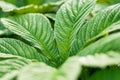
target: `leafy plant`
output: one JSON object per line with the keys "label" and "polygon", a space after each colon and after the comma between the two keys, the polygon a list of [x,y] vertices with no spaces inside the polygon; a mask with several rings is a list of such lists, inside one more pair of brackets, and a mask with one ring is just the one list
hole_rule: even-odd
{"label": "leafy plant", "polygon": [[[114,80],[112,79],[118,80],[120,79],[119,75],[120,71],[119,65],[120,61],[120,35],[119,30],[120,32],[120,3],[108,7],[96,13],[97,14],[89,19],[88,18],[90,15],[96,4],[96,0],[69,0],[64,3],[57,12],[56,14],[48,14],[44,15],[40,13],[29,13],[30,6],[25,10],[28,10],[27,14],[19,13],[22,9],[17,11],[19,15],[15,15],[9,16],[5,18],[1,18],[1,22],[3,25],[5,27],[15,34],[22,38],[18,40],[18,38],[14,39],[10,38],[0,38],[0,56],[0,68],[0,76],[2,80],[58,80],[98,80],[98,78],[101,80]],[[50,18],[54,21],[55,20],[54,26],[52,26],[50,21],[46,16]],[[22,11],[24,12],[25,7]],[[5,64],[2,66],[3,62]],[[4,70],[3,68],[7,66]]]}

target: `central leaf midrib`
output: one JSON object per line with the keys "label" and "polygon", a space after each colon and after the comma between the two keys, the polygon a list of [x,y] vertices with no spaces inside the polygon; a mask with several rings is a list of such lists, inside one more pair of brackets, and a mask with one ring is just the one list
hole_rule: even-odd
{"label": "central leaf midrib", "polygon": [[[77,14],[76,19],[75,19],[75,23],[72,25],[73,26],[72,29],[70,30],[70,33],[68,34],[68,41],[67,42],[68,42],[67,46],[69,46],[66,52],[68,52],[70,48],[70,46],[72,46],[74,40],[75,34],[77,34],[77,32],[75,32],[76,29],[74,26],[77,26],[79,23],[81,19],[85,16],[82,12],[83,15],[80,14],[81,15]],[[92,4],[86,7],[88,8],[93,5]],[[81,10],[77,12],[80,13]],[[82,18],[80,16],[82,16]],[[80,25],[81,26],[82,24]],[[87,4],[88,5],[88,4]],[[81,22],[82,22],[82,21]],[[78,29],[78,28],[77,29]]]}
{"label": "central leaf midrib", "polygon": [[[43,50],[42,51],[44,50],[44,52],[45,54],[44,55],[46,55],[45,57],[47,57],[49,59],[54,61],[54,59],[51,58],[47,55],[46,54],[49,54],[49,53],[51,54],[51,52],[42,44],[38,38],[34,37],[34,35],[31,32],[29,32],[29,30],[28,31],[30,34],[36,41]],[[27,30],[26,28],[25,29]],[[46,53],[45,53],[46,52]]]}
{"label": "central leaf midrib", "polygon": [[[14,21],[14,22],[11,20],[10,19],[5,19],[6,21],[8,21],[8,22],[12,22],[12,24],[16,24],[22,28],[25,29],[26,32],[29,33],[29,35],[31,35],[32,38],[34,38],[35,40],[44,51],[44,53],[43,54],[45,54],[42,56],[46,57],[54,62],[54,60],[56,58],[52,59],[53,57],[49,55],[50,56],[46,55],[46,54],[49,54],[49,53],[51,54],[51,52],[39,40],[36,36],[34,37],[34,35],[27,28],[21,25],[22,25]],[[8,27],[9,30],[9,27]],[[8,25],[9,26],[9,25]],[[19,35],[19,34],[18,34]],[[27,34],[28,35],[28,34]],[[24,37],[24,36],[23,36]],[[45,55],[45,56],[44,56]]]}

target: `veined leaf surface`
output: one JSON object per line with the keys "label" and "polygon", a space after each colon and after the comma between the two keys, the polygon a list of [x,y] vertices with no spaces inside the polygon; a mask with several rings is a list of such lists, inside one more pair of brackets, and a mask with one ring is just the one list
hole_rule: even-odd
{"label": "veined leaf surface", "polygon": [[[76,35],[79,29],[80,29],[89,13],[91,11],[95,4],[95,0],[70,0],[68,1],[64,4],[62,6],[59,10],[56,15],[55,28],[54,32],[56,41],[57,41],[57,45],[60,53],[60,55],[62,58],[63,59],[67,59],[65,58],[69,56],[69,51],[71,48],[73,44],[76,37]],[[74,55],[74,52],[73,53]]]}
{"label": "veined leaf surface", "polygon": [[113,34],[107,37],[101,39],[88,46],[82,50],[78,52],[78,55],[84,56],[89,55],[94,55],[96,53],[105,53],[109,51],[113,51],[120,52],[120,41],[119,43],[120,39],[120,33],[115,33],[117,34]]}
{"label": "veined leaf surface", "polygon": [[107,8],[104,10],[103,10],[97,14],[94,18],[86,23],[80,30],[78,34],[79,43],[78,43],[80,46],[81,49],[86,43],[87,42],[91,39],[100,34],[106,29],[112,25],[113,24],[119,21],[120,19],[120,4],[116,4],[116,5],[111,6]]}
{"label": "veined leaf surface", "polygon": [[14,39],[4,38],[0,38],[0,52],[7,54],[10,54],[19,56],[29,59],[33,59],[40,60],[40,53],[39,53],[32,47],[31,47],[28,45],[18,40]]}
{"label": "veined leaf surface", "polygon": [[58,53],[57,48],[55,44],[53,33],[53,31],[51,25],[49,21],[46,17],[41,14],[27,14],[25,15],[17,16],[6,18],[2,18],[1,20],[6,28],[7,28],[13,32],[21,36],[25,39],[32,43],[34,47],[38,48],[40,49],[42,54],[46,57],[54,62],[54,61],[59,62],[57,61],[58,57]]}

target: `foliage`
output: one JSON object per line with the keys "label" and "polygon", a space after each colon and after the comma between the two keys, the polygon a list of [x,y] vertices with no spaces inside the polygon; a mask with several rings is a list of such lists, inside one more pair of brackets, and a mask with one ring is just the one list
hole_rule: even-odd
{"label": "foliage", "polygon": [[21,0],[21,2],[16,0],[1,0],[0,3],[0,43],[0,80],[114,80],[119,80],[120,78],[119,74],[120,74],[119,66],[120,62],[120,4],[118,0],[113,1],[105,0],[67,0],[37,0],[33,1],[29,0]]}

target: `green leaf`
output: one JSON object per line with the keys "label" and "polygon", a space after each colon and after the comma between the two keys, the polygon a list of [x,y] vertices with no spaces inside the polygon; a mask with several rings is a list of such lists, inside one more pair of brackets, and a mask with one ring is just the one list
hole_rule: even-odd
{"label": "green leaf", "polygon": [[99,36],[101,35],[108,34],[106,33],[110,34],[120,32],[120,21],[118,21],[118,22],[113,24],[102,32]]}
{"label": "green leaf", "polygon": [[20,56],[21,56],[28,59],[35,59],[40,60],[40,54],[32,47],[31,47],[24,43],[18,40],[7,38],[0,38],[0,52],[4,53],[9,54]]}
{"label": "green leaf", "polygon": [[[95,4],[95,0],[71,0],[69,1],[68,1],[64,4],[62,6],[57,13],[56,17],[55,26],[55,30],[54,32],[57,43],[58,48],[60,53],[60,56],[64,59],[66,59],[66,56],[67,58],[69,54],[70,56],[69,52],[73,44],[76,37],[76,35],[79,29],[80,29],[89,13],[91,11]],[[74,55],[74,52],[73,53]]]}
{"label": "green leaf", "polygon": [[31,61],[27,59],[20,57],[7,54],[1,53],[0,54],[0,77],[1,77],[6,74],[14,70],[18,70],[22,68],[24,66],[30,63]]}
{"label": "green leaf", "polygon": [[48,59],[40,53],[37,52],[36,49],[35,49],[32,47],[31,47],[28,45],[18,40],[7,38],[0,38],[0,52],[7,54],[10,54],[20,56],[28,59],[32,59],[34,61],[41,61],[46,63],[52,66],[56,65],[51,62],[49,62],[49,59]]}
{"label": "green leaf", "polygon": [[120,18],[120,4],[116,4],[116,5],[111,6],[107,8],[104,10],[103,10],[97,14],[94,18],[86,23],[80,30],[78,34],[78,38],[79,42],[78,43],[80,46],[81,49],[84,45],[85,47],[85,44],[93,38],[100,34],[106,29],[112,25],[120,20],[119,16]]}
{"label": "green leaf", "polygon": [[40,49],[42,54],[49,59],[54,62],[55,60],[57,64],[58,63],[59,63],[57,59],[58,59],[58,53],[55,43],[54,39],[53,32],[51,25],[49,21],[46,17],[41,14],[24,14],[26,15],[17,16],[6,18],[2,18],[1,20],[5,27],[12,31],[13,32],[19,35],[33,44],[33,46]]}
{"label": "green leaf", "polygon": [[120,22],[119,21],[115,23],[110,26],[104,30],[99,34],[93,38],[88,41],[86,41],[88,42],[84,45],[87,46],[92,43],[100,39],[101,38],[108,36],[112,34],[120,32]]}
{"label": "green leaf", "polygon": [[84,56],[89,55],[94,55],[96,53],[105,53],[109,51],[113,51],[120,52],[120,41],[119,43],[120,39],[120,33],[115,33],[117,34],[113,34],[107,37],[101,39],[88,46],[82,50],[78,52],[78,55]]}
{"label": "green leaf", "polygon": [[119,73],[120,75],[120,68],[116,68],[112,69],[105,69],[98,71],[97,71],[89,77],[88,78],[87,80],[119,80],[120,78]]}
{"label": "green leaf", "polygon": [[46,65],[47,64],[41,63],[35,63],[31,64],[23,68],[20,72],[19,77],[18,75],[18,80],[52,80],[52,76],[56,70],[56,69]]}

